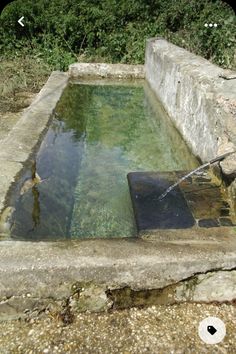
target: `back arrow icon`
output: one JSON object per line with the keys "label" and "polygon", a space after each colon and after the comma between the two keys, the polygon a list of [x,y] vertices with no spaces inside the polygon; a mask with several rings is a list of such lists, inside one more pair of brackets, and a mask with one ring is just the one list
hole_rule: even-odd
{"label": "back arrow icon", "polygon": [[21,21],[25,18],[24,17],[23,15],[18,21],[19,24],[23,27],[24,27],[24,23]]}

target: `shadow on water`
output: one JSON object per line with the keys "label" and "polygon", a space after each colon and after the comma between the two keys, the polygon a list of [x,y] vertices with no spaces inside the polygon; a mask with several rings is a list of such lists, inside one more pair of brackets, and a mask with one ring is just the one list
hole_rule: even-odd
{"label": "shadow on water", "polygon": [[[64,238],[69,236],[70,221],[74,202],[74,190],[77,180],[78,172],[84,147],[84,136],[81,134],[80,138],[74,136],[72,130],[67,130],[64,122],[60,121],[54,117],[52,124],[47,133],[36,157],[37,172],[43,182],[34,185],[17,198],[15,204],[16,210],[14,214],[14,222],[11,232],[13,237],[36,240],[45,239],[53,239]],[[31,172],[32,168],[29,167],[25,172],[19,183],[24,186],[24,183],[32,177]]]}
{"label": "shadow on water", "polygon": [[35,230],[38,225],[39,227],[40,223],[40,194],[36,186],[35,185],[32,189],[33,199],[34,199],[32,212],[33,228],[33,229],[28,232],[30,232]]}

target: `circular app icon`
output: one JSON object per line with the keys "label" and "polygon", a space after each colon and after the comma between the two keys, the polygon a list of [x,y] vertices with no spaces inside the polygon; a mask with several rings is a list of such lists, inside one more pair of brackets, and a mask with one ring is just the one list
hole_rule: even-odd
{"label": "circular app icon", "polygon": [[200,339],[207,344],[216,344],[221,342],[225,336],[226,332],[226,328],[224,322],[220,319],[216,317],[208,317],[199,323],[198,332]]}

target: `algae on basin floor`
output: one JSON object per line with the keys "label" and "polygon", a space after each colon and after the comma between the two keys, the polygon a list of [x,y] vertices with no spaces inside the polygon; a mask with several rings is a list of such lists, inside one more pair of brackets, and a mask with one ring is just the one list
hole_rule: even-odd
{"label": "algae on basin floor", "polygon": [[78,91],[78,95],[82,92],[90,92],[90,101],[85,109],[82,101],[83,109],[77,114],[81,116],[86,115],[86,119],[82,117],[82,121],[87,120],[86,129],[85,148],[75,193],[75,200],[70,232],[72,237],[121,237],[134,236],[136,232],[126,176],[130,171],[187,169],[195,166],[196,162],[190,154],[178,133],[165,118],[157,115],[156,107],[150,104],[147,94],[151,95],[147,87],[145,92],[143,87],[121,86],[80,86],[72,88]]}
{"label": "algae on basin floor", "polygon": [[[12,235],[26,239],[34,239],[100,237],[122,237],[135,236],[136,231],[126,175],[132,171],[162,171],[194,168],[197,164],[196,159],[192,156],[180,135],[174,127],[147,85],[141,81],[140,85],[102,84],[69,84],[57,105],[53,121],[36,157],[37,171],[45,181],[39,184],[17,199]],[[30,168],[19,181],[21,185],[30,174]]]}

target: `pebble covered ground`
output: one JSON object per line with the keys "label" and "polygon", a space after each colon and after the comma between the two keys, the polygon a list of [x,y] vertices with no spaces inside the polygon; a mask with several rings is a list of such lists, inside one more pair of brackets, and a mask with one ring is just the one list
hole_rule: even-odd
{"label": "pebble covered ground", "polygon": [[[115,353],[129,354],[138,353],[179,353],[207,353],[211,354],[218,353],[236,353],[236,304],[179,304],[168,306],[156,306],[140,309],[135,308],[119,311],[112,311],[108,313],[82,313],[75,316],[73,322],[67,325],[63,324],[59,317],[48,315],[42,318],[32,318],[28,320],[17,320],[0,323],[0,354],[13,353],[31,354],[38,353],[46,354],[51,353],[94,353],[98,354]],[[208,345],[202,342],[198,335],[198,323],[208,316],[217,317],[224,321],[226,328],[226,336],[220,344]]]}

